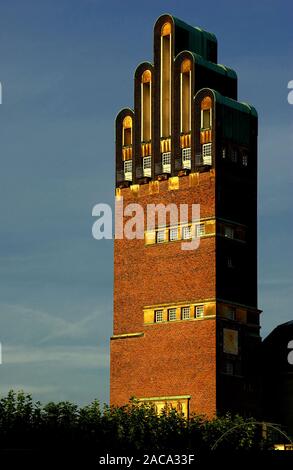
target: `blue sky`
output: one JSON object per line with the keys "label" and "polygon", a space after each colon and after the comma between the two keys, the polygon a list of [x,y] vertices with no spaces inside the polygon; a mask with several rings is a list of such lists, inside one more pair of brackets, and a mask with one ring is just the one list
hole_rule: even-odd
{"label": "blue sky", "polygon": [[0,8],[0,79],[3,89],[3,102],[0,106],[0,215],[1,219],[0,246],[0,339],[3,349],[3,363],[0,367],[0,394],[12,388],[23,388],[42,401],[67,399],[85,403],[95,398],[108,402],[109,368],[109,338],[112,328],[112,241],[94,241],[91,235],[93,205],[99,202],[113,203],[114,167],[114,118],[119,108],[133,105],[133,72],[139,62],[152,59],[152,27],[158,15],[168,12],[190,23],[216,33],[219,45],[219,62],[236,69],[239,80],[239,99],[253,104],[259,112],[259,307],[264,310],[262,321],[264,337],[276,324],[292,319],[292,187],[293,107],[287,103],[287,84],[293,77],[292,4],[288,1],[214,1],[156,1],[36,0],[2,0]]}

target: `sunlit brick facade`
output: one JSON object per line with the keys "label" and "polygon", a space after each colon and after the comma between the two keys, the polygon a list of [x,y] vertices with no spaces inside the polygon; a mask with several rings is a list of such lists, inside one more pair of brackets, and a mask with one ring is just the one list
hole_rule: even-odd
{"label": "sunlit brick facade", "polygon": [[[217,41],[214,35],[188,25],[169,15],[162,15],[156,22],[154,28],[154,64],[146,62],[139,65],[134,76],[134,110],[127,108],[120,111],[116,119],[116,194],[125,204],[137,202],[146,210],[148,204],[200,204],[200,219],[196,224],[190,219],[187,224],[174,226],[168,218],[166,224],[145,232],[144,239],[116,239],[114,249],[114,330],[111,339],[111,372],[110,399],[112,404],[125,404],[133,395],[141,400],[154,403],[159,411],[166,404],[181,410],[187,415],[191,412],[202,413],[210,417],[227,410],[256,415],[258,406],[259,316],[257,301],[257,114],[252,106],[237,101],[237,76],[233,70],[217,63]],[[182,239],[195,232],[200,239],[198,250],[181,250]]]}

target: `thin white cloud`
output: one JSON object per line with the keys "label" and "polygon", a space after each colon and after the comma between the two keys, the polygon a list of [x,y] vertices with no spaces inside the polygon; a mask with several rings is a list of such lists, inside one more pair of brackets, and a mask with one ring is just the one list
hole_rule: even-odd
{"label": "thin white cloud", "polygon": [[3,302],[0,306],[0,329],[2,337],[9,338],[12,343],[23,343],[36,341],[46,334],[55,332],[65,328],[68,324],[68,322],[61,318],[59,318],[43,311],[31,308],[18,304],[5,304]]}
{"label": "thin white cloud", "polygon": [[104,341],[108,336],[101,327],[103,317],[110,308],[101,308],[101,310],[96,310],[86,315],[84,312],[80,320],[73,321],[58,317],[49,313],[17,304],[2,304],[0,306],[0,329],[2,341],[6,340],[11,344],[35,344],[48,345],[63,341],[67,344],[71,342],[79,342],[91,344]]}
{"label": "thin white cloud", "polygon": [[98,311],[94,311],[94,312],[78,321],[74,322],[68,322],[59,329],[54,330],[53,332],[43,338],[40,342],[42,344],[53,342],[57,339],[65,338],[70,339],[82,339],[88,336],[92,330],[94,325],[98,326],[98,320],[101,316]]}

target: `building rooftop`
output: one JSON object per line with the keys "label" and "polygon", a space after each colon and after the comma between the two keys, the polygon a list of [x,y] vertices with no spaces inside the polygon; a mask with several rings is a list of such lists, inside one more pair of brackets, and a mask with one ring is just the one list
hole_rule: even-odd
{"label": "building rooftop", "polygon": [[205,59],[217,63],[217,39],[215,35],[198,27],[194,27],[175,17],[169,14],[163,14],[156,21],[155,26],[165,20],[172,22],[175,28],[175,57],[180,52],[185,49],[200,55]]}

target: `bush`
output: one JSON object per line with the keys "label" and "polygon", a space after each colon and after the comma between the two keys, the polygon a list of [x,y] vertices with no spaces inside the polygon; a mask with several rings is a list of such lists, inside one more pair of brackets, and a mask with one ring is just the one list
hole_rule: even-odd
{"label": "bush", "polygon": [[34,403],[31,396],[22,392],[10,391],[7,396],[0,400],[0,449],[81,449],[87,449],[89,452],[116,454],[123,448],[124,455],[164,453],[197,453],[209,451],[214,448],[229,450],[247,450],[260,448],[260,440],[256,438],[256,426],[253,419],[245,419],[239,416],[227,415],[208,420],[202,416],[192,415],[188,421],[174,410],[169,411],[165,410],[159,416],[152,405],[138,403],[134,398],[125,406],[118,407],[105,405],[101,406],[97,400],[83,408],[69,402],[49,403],[43,406],[38,402]]}

